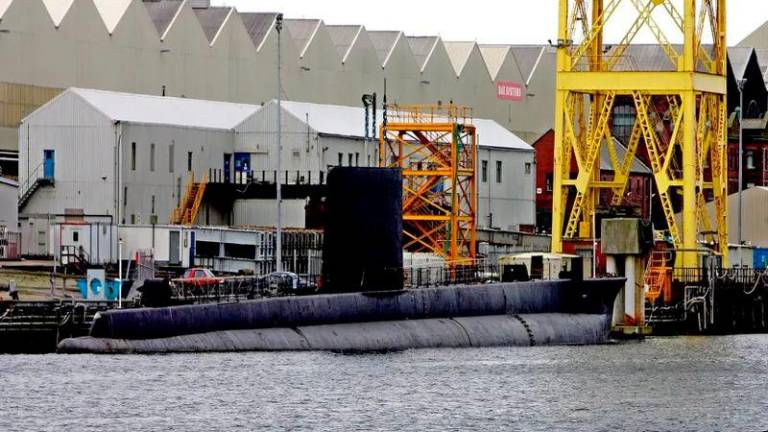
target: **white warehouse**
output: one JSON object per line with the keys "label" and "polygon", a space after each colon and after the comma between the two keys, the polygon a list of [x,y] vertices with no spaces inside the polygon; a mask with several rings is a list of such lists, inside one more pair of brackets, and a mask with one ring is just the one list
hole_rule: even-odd
{"label": "white warehouse", "polygon": [[[209,175],[214,182],[232,184],[260,180],[273,184],[275,177],[277,138],[277,103],[273,101],[262,106],[71,88],[23,119],[19,132],[21,198],[19,204],[22,219],[50,220],[52,215],[82,215],[84,220],[108,218],[121,225],[169,224],[171,213],[183,199],[185,187],[192,176]],[[283,172],[279,174],[281,181],[291,185],[316,185],[322,183],[327,170],[336,165],[368,166],[377,162],[377,144],[364,138],[364,108],[293,102],[283,102]],[[493,120],[475,119],[479,138],[478,195],[478,223],[479,227],[512,230],[535,223],[534,154],[533,148]],[[206,199],[196,221],[198,225],[273,226],[274,199],[233,199],[229,206],[213,205]],[[305,199],[295,197],[286,204],[286,219],[291,227],[304,228]]]}

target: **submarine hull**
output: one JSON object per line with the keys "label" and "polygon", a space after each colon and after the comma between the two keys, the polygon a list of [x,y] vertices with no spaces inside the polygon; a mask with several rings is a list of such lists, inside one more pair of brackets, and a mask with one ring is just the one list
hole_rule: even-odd
{"label": "submarine hull", "polygon": [[391,292],[342,294],[267,299],[241,303],[200,305],[152,309],[110,311],[96,316],[89,337],[63,340],[58,347],[61,353],[164,353],[187,352],[326,350],[350,352],[383,351],[423,348],[601,344],[608,341],[614,300],[623,283],[621,279],[531,282],[436,288]]}

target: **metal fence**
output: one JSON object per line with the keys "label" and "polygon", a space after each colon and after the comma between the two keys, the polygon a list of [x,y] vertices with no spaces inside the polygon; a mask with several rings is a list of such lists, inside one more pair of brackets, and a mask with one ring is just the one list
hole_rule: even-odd
{"label": "metal fence", "polygon": [[19,233],[9,231],[4,227],[0,227],[0,260],[14,260],[19,258],[21,246],[21,234]]}
{"label": "metal fence", "polygon": [[502,277],[502,267],[497,263],[490,261],[479,261],[471,264],[451,266],[449,265],[431,265],[411,267],[403,268],[404,282],[405,289],[413,289],[457,285],[471,285],[500,282]]}

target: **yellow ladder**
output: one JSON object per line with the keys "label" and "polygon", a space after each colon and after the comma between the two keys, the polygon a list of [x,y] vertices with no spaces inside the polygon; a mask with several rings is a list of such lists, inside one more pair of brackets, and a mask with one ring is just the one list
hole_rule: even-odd
{"label": "yellow ladder", "polygon": [[193,226],[197,217],[204,197],[208,182],[208,175],[206,174],[201,178],[200,182],[196,182],[194,173],[191,173],[189,182],[188,182],[185,194],[178,208],[173,210],[171,217],[171,224],[178,225]]}

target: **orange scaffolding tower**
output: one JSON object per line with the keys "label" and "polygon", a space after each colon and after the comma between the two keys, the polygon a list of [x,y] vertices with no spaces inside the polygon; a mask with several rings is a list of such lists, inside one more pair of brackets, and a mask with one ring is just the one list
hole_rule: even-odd
{"label": "orange scaffolding tower", "polygon": [[472,122],[471,108],[452,105],[387,105],[387,119],[381,127],[379,154],[379,166],[387,168],[402,168],[404,181],[403,206],[404,241],[405,250],[430,253],[444,257],[449,264],[458,265],[474,262],[476,255],[476,129]]}

